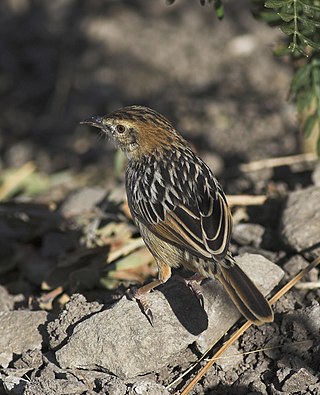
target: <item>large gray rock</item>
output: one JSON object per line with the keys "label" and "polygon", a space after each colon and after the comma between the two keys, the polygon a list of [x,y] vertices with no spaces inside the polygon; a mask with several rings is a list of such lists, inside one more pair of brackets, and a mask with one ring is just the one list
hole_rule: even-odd
{"label": "large gray rock", "polygon": [[[217,340],[239,319],[240,315],[221,285],[216,281],[210,280],[202,287],[205,301],[205,310],[203,310],[189,288],[174,278],[158,290],[151,293],[148,298],[154,317],[154,326],[150,325],[146,318],[141,312],[137,303],[124,297],[109,309],[91,316],[76,326],[67,343],[56,352],[56,358],[62,368],[98,369],[110,372],[122,378],[128,378],[159,370],[169,364],[177,364],[179,354],[187,348],[193,342],[197,341],[200,349],[205,348],[213,339]],[[237,260],[262,290],[266,294],[279,282],[283,274],[282,270],[262,256],[250,254],[246,254]]]}
{"label": "large gray rock", "polygon": [[311,258],[316,258],[320,253],[320,186],[310,187],[303,190],[290,193],[286,205],[282,215],[281,226],[281,233],[286,243],[294,250],[298,252],[305,251]]}
{"label": "large gray rock", "polygon": [[13,354],[19,355],[29,350],[41,350],[43,339],[41,328],[47,320],[47,313],[43,311],[10,311],[6,312],[0,312],[0,365],[6,368],[13,358]]}

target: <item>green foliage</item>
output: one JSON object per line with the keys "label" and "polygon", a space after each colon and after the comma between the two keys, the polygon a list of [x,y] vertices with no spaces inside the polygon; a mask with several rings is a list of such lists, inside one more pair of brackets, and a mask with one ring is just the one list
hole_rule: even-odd
{"label": "green foliage", "polygon": [[272,16],[274,24],[277,24],[285,35],[289,36],[289,41],[288,50],[295,54],[299,53],[307,57],[309,52],[309,47],[313,50],[320,50],[320,36],[319,32],[320,22],[320,2],[317,0],[268,0],[263,2],[268,11],[261,15],[261,19],[269,22],[268,17]]}
{"label": "green foliage", "polygon": [[253,0],[253,3],[260,8],[255,14],[262,20],[273,26],[278,26],[286,36],[284,40],[285,44],[280,44],[275,51],[276,56],[289,55],[296,66],[296,72],[292,80],[290,89],[291,97],[296,102],[302,129],[306,138],[310,137],[311,134],[317,133],[317,149],[319,157],[320,155],[320,0]]}
{"label": "green foliage", "polygon": [[298,110],[302,117],[302,126],[305,137],[308,138],[311,134],[316,133],[318,137],[317,146],[318,156],[320,156],[320,55],[318,51],[310,60],[309,62],[300,67],[294,76],[291,85],[291,95],[296,101]]}
{"label": "green foliage", "polygon": [[[291,98],[296,102],[301,121],[301,126],[306,138],[314,133],[318,133],[317,148],[318,154],[320,157],[320,0],[251,0],[255,9],[253,12],[256,17],[272,26],[277,27],[284,33],[284,39],[275,50],[275,55],[280,56],[286,55],[291,57],[296,70],[290,88]],[[223,0],[200,0],[200,5],[213,4],[216,16],[221,20],[224,16]],[[172,4],[177,0],[167,0],[167,4]]]}

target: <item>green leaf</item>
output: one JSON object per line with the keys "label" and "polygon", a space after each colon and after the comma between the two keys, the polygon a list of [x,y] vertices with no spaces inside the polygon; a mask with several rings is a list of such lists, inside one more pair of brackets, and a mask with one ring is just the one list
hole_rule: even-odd
{"label": "green leaf", "polygon": [[312,20],[302,17],[298,17],[298,19],[301,23],[304,29],[304,33],[311,33],[315,31],[316,27]]}
{"label": "green leaf", "polygon": [[286,55],[291,54],[292,51],[288,47],[283,45],[279,45],[273,52],[275,56],[282,56]]}
{"label": "green leaf", "polygon": [[276,13],[280,16],[283,21],[288,22],[289,22],[294,19],[294,15],[288,13],[282,12],[281,12]]}
{"label": "green leaf", "polygon": [[304,93],[300,95],[299,96],[297,102],[297,108],[299,112],[301,112],[306,108],[310,107],[314,98],[315,98],[315,93],[313,89],[309,89],[311,90],[308,90]]}
{"label": "green leaf", "polygon": [[293,3],[294,0],[267,0],[264,5],[267,8],[279,8],[288,4]]}
{"label": "green leaf", "polygon": [[224,7],[221,0],[215,0],[214,3],[214,7],[215,13],[218,19],[221,20],[223,19],[224,15]]}
{"label": "green leaf", "polygon": [[306,8],[310,9],[320,12],[320,6],[313,4],[311,4],[307,1],[309,0],[297,0],[298,3],[303,5],[305,9]]}
{"label": "green leaf", "polygon": [[320,136],[318,136],[317,145],[317,154],[319,158],[320,156]]}
{"label": "green leaf", "polygon": [[301,40],[302,40],[307,44],[313,48],[318,49],[320,49],[320,42],[318,42],[318,43],[305,36],[304,34],[300,33],[298,33],[299,36]]}
{"label": "green leaf", "polygon": [[272,25],[276,24],[277,25],[278,25],[280,20],[281,20],[278,14],[272,11],[268,10],[267,11],[261,12],[259,13],[258,17],[262,19],[263,21]]}
{"label": "green leaf", "polygon": [[295,31],[293,26],[290,25],[292,24],[282,24],[280,27],[281,31],[287,35],[290,35],[294,34]]}
{"label": "green leaf", "polygon": [[308,55],[302,48],[302,47],[292,42],[291,42],[288,48],[290,49],[292,57],[293,56],[297,56],[299,54],[304,55],[302,56],[308,57]]}
{"label": "green leaf", "polygon": [[292,93],[296,93],[303,87],[310,86],[311,81],[310,76],[312,66],[309,62],[298,69],[293,78],[291,84],[291,91]]}
{"label": "green leaf", "polygon": [[319,119],[316,113],[314,114],[309,116],[304,123],[303,128],[303,130],[305,138],[308,138],[311,134],[314,129],[315,126],[317,121],[319,121]]}
{"label": "green leaf", "polygon": [[314,59],[312,62],[312,80],[313,84],[316,89],[319,89],[320,83],[320,68],[316,61]]}

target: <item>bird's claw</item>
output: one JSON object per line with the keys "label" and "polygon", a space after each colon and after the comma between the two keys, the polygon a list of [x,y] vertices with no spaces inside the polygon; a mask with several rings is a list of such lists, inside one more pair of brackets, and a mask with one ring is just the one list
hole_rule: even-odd
{"label": "bird's claw", "polygon": [[147,318],[150,324],[153,326],[154,321],[152,311],[147,300],[146,294],[144,293],[139,292],[139,289],[135,288],[130,288],[127,292],[127,294],[128,298],[132,300],[136,300],[140,308],[143,313]]}
{"label": "bird's claw", "polygon": [[204,306],[204,299],[200,283],[204,279],[200,275],[196,274],[189,278],[185,278],[180,276],[176,276],[177,280],[188,286],[198,301],[201,307],[203,308]]}
{"label": "bird's claw", "polygon": [[194,280],[186,280],[186,283],[188,286],[190,288],[197,299],[202,308],[204,307],[204,299],[202,291],[201,291],[199,283]]}

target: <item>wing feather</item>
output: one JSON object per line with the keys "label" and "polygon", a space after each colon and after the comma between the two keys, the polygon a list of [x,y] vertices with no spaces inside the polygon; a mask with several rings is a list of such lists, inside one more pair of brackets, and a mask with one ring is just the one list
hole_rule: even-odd
{"label": "wing feather", "polygon": [[[191,253],[196,256],[205,259],[214,259],[219,260],[223,259],[228,250],[232,227],[231,214],[224,193],[209,169],[199,158],[195,157],[198,162],[196,166],[190,161],[187,167],[184,161],[183,169],[189,168],[196,176],[192,179],[182,170],[163,175],[158,172],[155,183],[146,180],[143,189],[139,188],[139,195],[133,193],[129,203],[133,216],[137,218],[153,233],[165,241]],[[131,189],[136,192],[136,183],[132,182]],[[177,174],[184,179],[177,178]],[[167,168],[167,173],[171,171]]]}

